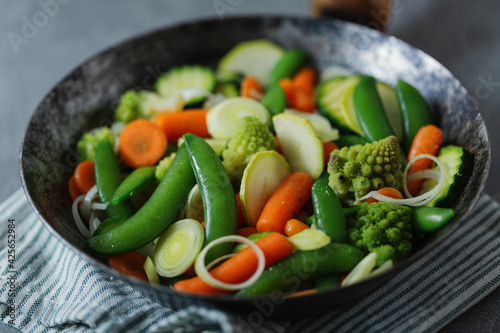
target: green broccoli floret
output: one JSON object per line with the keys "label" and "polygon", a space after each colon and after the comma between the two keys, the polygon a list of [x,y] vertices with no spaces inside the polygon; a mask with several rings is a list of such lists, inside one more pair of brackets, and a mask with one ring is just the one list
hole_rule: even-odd
{"label": "green broccoli floret", "polygon": [[222,153],[223,164],[231,180],[235,182],[240,182],[245,168],[255,153],[263,151],[275,150],[277,145],[276,140],[267,126],[258,119],[254,117],[244,117],[238,125],[235,136],[228,141],[227,148]]}
{"label": "green broccoli floret", "polygon": [[406,257],[411,253],[412,247],[411,241],[412,237],[412,229],[410,220],[411,212],[411,208],[404,206],[395,205],[382,202],[372,203],[373,204],[362,203],[358,214],[347,219],[347,231],[349,243],[362,250],[368,252],[375,252],[377,255],[377,266],[381,265],[388,260],[399,261]]}
{"label": "green broccoli floret", "polygon": [[169,98],[162,97],[154,92],[129,90],[123,94],[115,111],[115,121],[120,121],[126,123],[136,119],[149,119],[161,112],[180,110],[183,108],[183,100],[180,95]]}
{"label": "green broccoli floret", "polygon": [[161,181],[165,175],[168,169],[172,163],[176,155],[175,151],[174,153],[169,154],[171,155],[165,157],[159,161],[155,171],[155,178],[159,181]]}
{"label": "green broccoli floret", "polygon": [[335,192],[342,203],[348,205],[359,204],[359,199],[371,191],[378,190],[384,187],[392,187],[401,190],[403,174],[401,170],[402,166],[398,140],[394,135],[381,140],[363,145],[356,145],[333,151],[328,164],[329,184]]}
{"label": "green broccoli floret", "polygon": [[95,153],[97,145],[100,140],[107,139],[110,141],[112,146],[114,146],[115,139],[113,134],[109,127],[104,126],[102,127],[96,128],[84,134],[77,144],[77,150],[81,161],[88,160],[95,160]]}

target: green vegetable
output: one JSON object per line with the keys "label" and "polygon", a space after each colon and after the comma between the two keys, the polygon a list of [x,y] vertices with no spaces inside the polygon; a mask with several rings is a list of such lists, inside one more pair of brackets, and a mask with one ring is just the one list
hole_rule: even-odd
{"label": "green vegetable", "polygon": [[315,132],[317,136],[323,143],[336,140],[339,138],[339,130],[335,128],[334,129],[328,119],[321,115],[317,113],[310,113],[298,111],[291,109],[287,109],[283,112],[290,114],[296,115],[309,121]]}
{"label": "green vegetable", "polygon": [[432,112],[428,104],[418,90],[411,85],[401,80],[399,80],[396,86],[396,93],[403,119],[404,125],[404,139],[402,142],[406,152],[408,152],[413,141],[413,139],[420,128],[426,125],[434,123]]}
{"label": "green vegetable", "polygon": [[125,200],[129,198],[146,186],[154,179],[155,175],[156,167],[152,166],[136,168],[128,177],[123,180],[114,193],[111,199],[111,204],[116,205]]}
{"label": "green vegetable", "polygon": [[99,127],[88,132],[83,135],[77,144],[77,151],[81,161],[90,160],[94,160],[97,146],[100,141],[105,139],[109,141],[112,147],[115,141],[113,133],[108,127]]}
{"label": "green vegetable", "polygon": [[[261,239],[273,233],[273,231],[267,231],[263,232],[257,233],[252,234],[247,237],[248,239],[255,243],[256,242]],[[248,247],[248,245],[244,243],[239,243],[239,244],[235,246],[233,252],[236,253],[237,253]]]}
{"label": "green vegetable", "polygon": [[354,105],[358,121],[361,128],[368,140],[372,142],[384,139],[394,134],[384,108],[376,87],[376,80],[372,77],[367,76],[361,79],[354,89],[353,96]]}
{"label": "green vegetable", "polygon": [[[100,141],[97,145],[95,160],[95,172],[96,184],[99,198],[101,202],[110,202],[112,199],[115,192],[118,188],[122,181],[121,171],[120,170],[110,141],[105,139]],[[106,214],[108,218],[118,219],[122,220],[127,219],[133,215],[135,211],[130,200],[125,200],[115,205],[110,204],[106,210]]]}
{"label": "green vegetable", "polygon": [[171,165],[174,159],[175,159],[176,154],[175,152],[161,159],[155,169],[154,177],[155,177],[157,181],[161,181],[167,172],[168,169]]}
{"label": "green vegetable", "polygon": [[331,243],[330,237],[320,230],[314,229],[306,229],[288,238],[293,245],[296,250],[305,251],[309,251],[318,249],[327,245]]}
{"label": "green vegetable", "polygon": [[333,274],[349,272],[362,260],[365,255],[362,251],[352,246],[344,244],[331,243],[319,249],[310,251],[298,251],[282,261],[265,270],[259,279],[251,286],[241,290],[236,295],[237,298],[243,298],[268,295],[275,290],[288,291],[295,291],[303,284],[319,278],[329,276]]}
{"label": "green vegetable", "polygon": [[97,236],[106,232],[116,227],[122,223],[123,223],[125,219],[121,218],[107,218],[97,227],[92,236]]}
{"label": "green vegetable", "polygon": [[319,291],[321,291],[331,289],[339,286],[341,275],[337,273],[338,274],[332,274],[332,275],[321,278],[318,279],[313,282],[313,288]]}
{"label": "green vegetable", "polygon": [[308,57],[308,54],[304,50],[300,49],[293,49],[287,51],[280,59],[273,68],[269,76],[269,84],[271,85],[277,83],[284,78],[289,78],[293,76],[304,64]]}
{"label": "green vegetable", "polygon": [[335,142],[340,148],[345,147],[349,147],[355,145],[363,145],[370,142],[366,139],[366,138],[355,135],[341,135],[339,139],[335,140]]}
{"label": "green vegetable", "polygon": [[238,88],[235,84],[228,82],[226,83],[218,83],[215,88],[215,92],[217,93],[221,93],[223,96],[227,98],[236,97],[240,96],[240,94]]}
{"label": "green vegetable", "polygon": [[[168,98],[175,96],[188,89],[192,89],[196,91],[207,92],[213,92],[215,88],[216,80],[214,71],[209,68],[197,65],[185,65],[183,66],[175,67],[160,76],[156,82],[156,90],[160,95]],[[205,99],[205,95],[203,94],[194,94],[193,97],[189,98],[185,101],[186,106],[198,103]]]}
{"label": "green vegetable", "polygon": [[[215,152],[218,156],[221,156],[223,150],[226,148],[228,140],[223,140],[207,138],[203,138],[210,146]],[[184,141],[182,137],[178,139],[177,145],[180,146]]]}
{"label": "green vegetable", "polygon": [[450,220],[455,216],[455,210],[451,208],[425,207],[413,207],[412,210],[411,220],[412,224],[414,230],[422,234],[429,234],[435,232],[443,226]]}
{"label": "green vegetable", "polygon": [[341,204],[335,193],[329,185],[322,181],[317,180],[313,185],[311,194],[315,218],[315,223],[316,227],[330,237],[332,242],[337,243],[345,243],[347,239],[346,234],[346,223]]}
{"label": "green vegetable", "polygon": [[335,192],[342,204],[352,205],[359,203],[360,198],[373,190],[378,190],[384,187],[392,187],[398,189],[402,189],[402,178],[400,150],[398,141],[396,137],[392,136],[382,140],[362,145],[357,145],[349,147],[344,147],[339,150],[333,151],[328,165],[328,171],[330,175],[329,184]]}
{"label": "green vegetable", "polygon": [[165,277],[173,277],[178,276],[186,272],[196,259],[202,247],[204,239],[204,231],[199,222],[192,219],[186,219],[175,222],[171,225],[162,233],[157,242],[154,250],[153,259],[154,266],[159,275]]}
{"label": "green vegetable", "polygon": [[167,98],[150,91],[141,91],[129,90],[123,94],[115,111],[115,121],[119,121],[124,123],[128,123],[133,120],[138,119],[149,119],[162,112],[169,111],[182,110],[184,103],[182,97],[178,95]]}
{"label": "green vegetable", "polygon": [[217,84],[221,84],[230,83],[234,85],[239,89],[241,83],[245,76],[242,72],[224,70],[222,71],[220,70],[216,72],[216,78]]}
{"label": "green vegetable", "polygon": [[354,268],[345,278],[342,282],[340,286],[345,287],[360,282],[370,277],[371,271],[375,268],[376,264],[376,259],[377,255],[373,252],[371,252],[357,264]]}
{"label": "green vegetable", "polygon": [[[462,147],[453,145],[449,145],[441,148],[437,156],[438,160],[446,166],[447,173],[445,183],[441,192],[435,200],[427,205],[431,207],[435,206],[440,207],[450,207],[459,197],[463,191],[473,171],[474,156]],[[422,183],[421,192],[425,192],[434,187],[438,182],[432,179],[428,179]]]}
{"label": "green vegetable", "polygon": [[148,281],[152,284],[160,284],[160,279],[158,274],[155,269],[152,259],[148,256],[143,266],[144,269],[148,278]]}
{"label": "green vegetable", "polygon": [[398,261],[403,259],[411,253],[412,246],[411,241],[412,238],[411,211],[410,207],[394,205],[382,202],[370,203],[363,203],[356,216],[347,219],[347,232],[348,242],[361,250],[368,252],[375,252],[377,255],[377,266],[381,265],[388,260]]}
{"label": "green vegetable", "polygon": [[147,244],[159,236],[170,224],[176,220],[186,201],[189,192],[196,182],[185,145],[182,145],[179,149],[175,159],[162,180],[147,202],[132,216],[123,223],[107,232],[91,238],[87,241],[88,247],[96,253],[105,254],[117,254],[126,253],[137,249]]}
{"label": "green vegetable", "polygon": [[231,181],[238,183],[242,180],[244,170],[256,152],[275,150],[277,145],[276,141],[269,128],[258,119],[254,117],[245,117],[239,122],[235,136],[228,141],[227,148],[222,153],[222,163]]}
{"label": "green vegetable", "polygon": [[[203,139],[191,134],[184,134],[184,144],[187,148],[193,171],[202,196],[205,219],[205,245],[223,236],[236,234],[237,226],[237,218],[238,214],[235,195],[229,178],[219,158],[208,144]],[[209,264],[215,259],[231,252],[233,247],[232,243],[225,243],[216,246],[208,253],[206,259]]]}
{"label": "green vegetable", "polygon": [[284,112],[286,105],[286,96],[284,91],[279,84],[274,84],[268,88],[260,102],[264,105],[269,112],[271,117],[280,113]]}

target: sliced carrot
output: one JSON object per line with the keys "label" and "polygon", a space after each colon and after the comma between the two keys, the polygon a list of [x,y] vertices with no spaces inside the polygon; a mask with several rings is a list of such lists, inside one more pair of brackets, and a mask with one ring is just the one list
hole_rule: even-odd
{"label": "sliced carrot", "polygon": [[170,142],[175,142],[186,133],[191,133],[204,138],[210,137],[207,127],[206,117],[207,117],[208,110],[204,109],[196,109],[192,110],[187,110],[182,112],[166,113],[158,114],[154,119],[154,123],[158,125],[163,131]]}
{"label": "sliced carrot", "polygon": [[[441,129],[434,125],[425,125],[417,133],[414,138],[408,154],[408,161],[421,154],[427,154],[436,156],[438,153],[443,141],[443,135]],[[432,160],[428,159],[421,159],[414,162],[411,167],[408,175],[418,171],[427,169],[432,165]],[[417,195],[423,180],[419,179],[408,183],[407,185],[409,193],[413,196]]]}
{"label": "sliced carrot", "polygon": [[[398,190],[394,188],[389,187],[386,187],[379,189],[377,192],[385,196],[396,199],[403,199],[403,197],[402,193]],[[372,197],[370,197],[365,200],[368,203],[374,203],[380,201]]]}
{"label": "sliced carrot", "polygon": [[271,231],[275,231],[283,234],[285,226],[287,221],[295,217],[309,200],[311,192],[311,188],[314,181],[311,176],[304,172],[294,172],[287,177],[278,187],[273,193],[265,205],[256,225],[258,232]]}
{"label": "sliced carrot", "polygon": [[203,221],[200,223],[203,229],[205,228],[205,221]]}
{"label": "sliced carrot", "polygon": [[288,78],[284,78],[279,81],[279,84],[284,91],[286,96],[286,101],[290,104],[291,104],[293,100],[294,90],[294,85],[292,79]]}
{"label": "sliced carrot", "polygon": [[239,193],[236,193],[236,199],[238,214],[238,223],[237,227],[240,228],[244,227],[245,225],[245,220],[242,206]]}
{"label": "sliced carrot", "polygon": [[316,104],[313,96],[310,94],[302,90],[296,89],[294,92],[292,103],[292,107],[296,110],[304,112],[311,113],[316,109]]}
{"label": "sliced carrot", "polygon": [[290,219],[290,220],[286,222],[284,231],[286,236],[290,237],[306,229],[307,229],[311,228],[306,224],[296,219]]}
{"label": "sliced carrot", "polygon": [[74,175],[72,175],[69,180],[68,184],[68,188],[71,199],[74,201],[82,194],[79,189],[76,183]]}
{"label": "sliced carrot", "polygon": [[339,148],[337,144],[333,142],[325,142],[324,144],[323,142],[324,154],[324,160],[325,166],[327,165],[330,159],[331,152]]}
{"label": "sliced carrot", "polygon": [[312,67],[307,66],[303,68],[296,73],[293,78],[293,83],[294,89],[298,90],[302,90],[310,95],[312,95],[314,91],[314,85],[317,77],[316,72]]}
{"label": "sliced carrot", "polygon": [[107,261],[110,267],[124,274],[146,281],[148,281],[147,275],[143,267],[146,260],[138,251],[134,251],[128,253],[117,255],[111,255],[107,257]]}
{"label": "sliced carrot", "polygon": [[255,233],[257,233],[257,229],[254,227],[242,227],[244,228],[239,228],[237,231],[237,235],[244,237],[247,237]]}
{"label": "sliced carrot", "polygon": [[[243,282],[253,275],[258,266],[258,260],[257,256],[252,248],[247,247],[209,272],[216,279],[229,284],[235,284]],[[285,237],[278,233],[273,233],[259,240],[255,244],[263,251],[265,258],[265,267],[267,268],[281,261],[291,255],[294,249],[293,244]],[[230,291],[212,287],[205,282],[199,277],[195,277],[190,279],[180,281],[174,284],[174,290],[182,292],[202,294],[223,294]]]}
{"label": "sliced carrot", "polygon": [[255,77],[251,76],[246,76],[241,83],[240,94],[242,97],[251,98],[259,100],[262,96],[263,93],[262,88],[258,81]]}
{"label": "sliced carrot", "polygon": [[94,162],[90,160],[86,160],[78,164],[74,171],[74,180],[77,187],[81,194],[85,194],[96,184],[95,179],[95,166]]}

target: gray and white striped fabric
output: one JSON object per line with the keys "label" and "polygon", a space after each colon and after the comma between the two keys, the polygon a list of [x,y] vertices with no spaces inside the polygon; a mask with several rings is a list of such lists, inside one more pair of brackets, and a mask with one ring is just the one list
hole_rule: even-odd
{"label": "gray and white striped fabric", "polygon": [[[0,317],[6,325],[14,317],[13,326],[25,332],[249,332],[254,328],[249,325],[243,325],[231,314],[211,309],[192,307],[177,312],[154,302],[127,285],[110,277],[66,248],[46,230],[29,205],[23,193],[21,189],[0,205]],[[260,332],[434,332],[477,302],[500,284],[500,206],[487,195],[483,195],[468,222],[427,256],[416,262],[362,299],[317,317],[291,323],[268,320],[254,330]],[[15,281],[11,279],[12,275],[8,255],[8,219],[15,219],[16,257],[14,262]],[[16,307],[11,318],[12,302]]]}

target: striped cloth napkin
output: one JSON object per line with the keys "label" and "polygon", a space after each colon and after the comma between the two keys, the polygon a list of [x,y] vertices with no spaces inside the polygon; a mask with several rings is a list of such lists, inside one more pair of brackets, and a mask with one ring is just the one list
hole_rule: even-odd
{"label": "striped cloth napkin", "polygon": [[[500,206],[487,195],[482,196],[470,218],[458,231],[423,258],[411,265],[362,299],[334,309],[324,315],[295,322],[284,322],[269,320],[259,323],[245,322],[231,314],[212,309],[191,307],[177,312],[153,301],[126,284],[111,277],[65,248],[58,240],[47,231],[27,202],[23,192],[19,190],[0,205],[0,238],[2,242],[0,253],[0,313],[3,323],[11,325],[25,332],[248,332],[254,331],[263,332],[434,332],[465,311],[500,284]],[[9,229],[15,236],[15,259],[9,256]]]}

